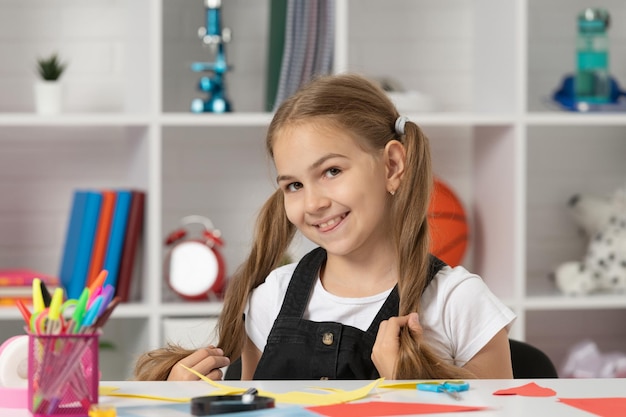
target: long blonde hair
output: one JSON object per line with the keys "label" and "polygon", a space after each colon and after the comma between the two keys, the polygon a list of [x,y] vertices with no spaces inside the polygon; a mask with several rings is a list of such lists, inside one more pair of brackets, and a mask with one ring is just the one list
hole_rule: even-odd
{"label": "long blonde hair", "polygon": [[[406,149],[406,170],[399,188],[393,198],[391,218],[393,226],[392,232],[397,254],[398,270],[399,316],[420,310],[421,295],[426,285],[429,271],[429,237],[427,214],[433,182],[429,141],[417,125],[409,120],[404,127],[404,135],[396,134],[395,123],[400,114],[381,88],[364,77],[353,73],[318,77],[281,104],[270,124],[266,138],[266,150],[273,157],[273,144],[281,129],[315,119],[345,130],[361,141],[363,148],[373,152],[380,152],[390,140],[399,140]],[[282,190],[277,190],[270,197],[260,211],[257,221],[250,255],[230,280],[218,324],[219,345],[232,362],[240,356],[245,338],[244,309],[251,291],[262,283],[268,274],[279,265],[294,236],[295,228],[286,218]],[[396,379],[437,378],[466,378],[470,375],[464,370],[438,358],[422,340],[416,340],[405,327],[400,334],[400,354],[396,367]]]}

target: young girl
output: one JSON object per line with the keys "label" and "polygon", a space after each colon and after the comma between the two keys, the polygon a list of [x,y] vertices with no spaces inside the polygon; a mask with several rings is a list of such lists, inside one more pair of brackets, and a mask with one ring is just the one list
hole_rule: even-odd
{"label": "young girl", "polygon": [[[451,268],[429,254],[428,208],[433,181],[428,139],[416,124],[401,116],[382,90],[362,76],[345,74],[318,78],[283,103],[276,113],[268,129],[266,147],[276,167],[278,187],[260,212],[251,253],[229,284],[219,324],[220,347],[189,351],[173,346],[147,353],[137,362],[136,379],[193,379],[197,378],[178,364],[183,364],[212,378],[222,378],[220,368],[241,356],[243,379],[371,379],[381,376],[390,379],[456,378],[512,378],[508,330],[515,316],[489,290],[480,278],[461,267]],[[299,263],[278,267],[296,230],[320,247],[305,256]]]}

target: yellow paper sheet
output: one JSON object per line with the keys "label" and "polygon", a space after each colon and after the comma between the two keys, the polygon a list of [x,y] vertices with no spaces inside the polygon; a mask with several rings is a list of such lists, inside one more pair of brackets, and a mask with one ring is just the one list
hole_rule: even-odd
{"label": "yellow paper sheet", "polygon": [[[324,393],[314,393],[295,391],[284,393],[275,393],[263,390],[259,390],[258,395],[270,397],[274,398],[277,403],[318,406],[338,404],[358,400],[364,398],[385,379],[381,378],[359,388],[349,391],[335,388],[323,387],[312,387],[310,388],[326,392]],[[98,393],[102,396],[109,396],[155,400],[173,402],[190,402],[191,398],[171,397],[159,396],[144,394],[131,394],[120,392],[118,388],[114,387],[101,386]],[[211,396],[224,395],[235,395],[244,393],[247,388],[235,387],[216,382],[197,372],[183,365],[182,366],[209,384],[216,389],[206,394]]]}
{"label": "yellow paper sheet", "polygon": [[[338,404],[365,398],[384,378],[380,378],[365,386],[351,391],[337,389],[319,388],[321,390],[330,391],[330,393],[325,393],[321,394],[295,391],[284,393],[275,393],[259,390],[258,395],[272,397],[278,403],[302,405],[327,405]],[[217,389],[208,395],[217,395],[240,394],[247,389],[229,386],[214,381],[188,367],[181,365],[186,369],[215,388]]]}
{"label": "yellow paper sheet", "polygon": [[115,387],[103,386],[99,386],[99,396],[108,396],[130,398],[134,398],[154,400],[164,401],[171,402],[179,402],[181,403],[190,402],[191,398],[189,397],[168,397],[158,396],[146,394],[130,394],[122,392],[119,392],[119,388]]}
{"label": "yellow paper sheet", "polygon": [[411,389],[415,390],[418,382],[404,382],[400,383],[385,383],[380,385],[379,388],[392,389]]}

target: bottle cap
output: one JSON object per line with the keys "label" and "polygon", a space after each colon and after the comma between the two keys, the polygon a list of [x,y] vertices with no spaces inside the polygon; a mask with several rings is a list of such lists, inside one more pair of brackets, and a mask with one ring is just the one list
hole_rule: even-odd
{"label": "bottle cap", "polygon": [[578,16],[578,23],[580,29],[608,29],[610,22],[610,17],[609,13],[606,9],[600,8],[587,8],[582,10]]}

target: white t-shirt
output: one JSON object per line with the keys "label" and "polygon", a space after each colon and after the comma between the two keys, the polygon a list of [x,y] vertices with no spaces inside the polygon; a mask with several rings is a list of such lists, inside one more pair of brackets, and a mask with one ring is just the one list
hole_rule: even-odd
{"label": "white t-shirt", "polygon": [[[427,287],[422,297],[420,319],[424,332],[425,342],[442,358],[449,358],[456,366],[462,366],[484,347],[502,328],[509,328],[515,318],[515,314],[494,295],[479,276],[471,273],[461,266],[453,268],[446,266],[439,271]],[[367,330],[392,289],[365,298],[345,298],[336,296],[326,291],[318,278],[315,285],[303,318],[312,321],[332,321]],[[247,335],[259,350],[263,351],[272,326],[279,313],[289,282],[297,264],[294,263],[278,268],[270,273],[265,282],[255,289],[252,293],[245,310],[246,319],[245,324]]]}

